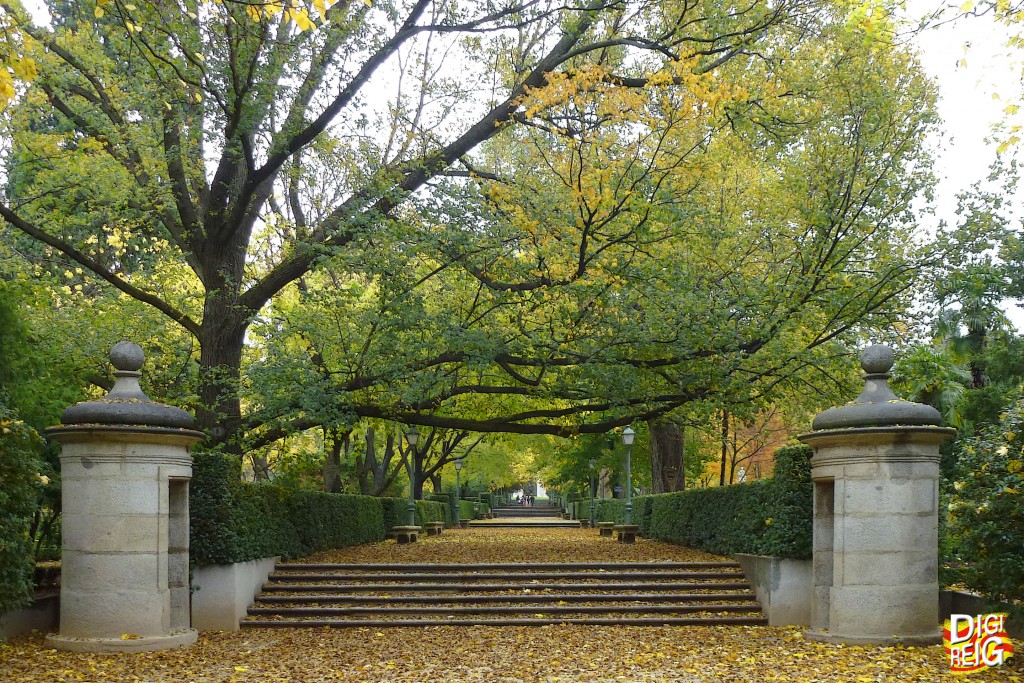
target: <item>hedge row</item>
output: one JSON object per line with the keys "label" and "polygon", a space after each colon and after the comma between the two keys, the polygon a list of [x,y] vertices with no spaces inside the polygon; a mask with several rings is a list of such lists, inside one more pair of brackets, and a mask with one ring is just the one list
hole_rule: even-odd
{"label": "hedge row", "polygon": [[[633,498],[633,521],[644,536],[724,555],[744,553],[808,560],[812,554],[813,486],[810,475],[811,448],[800,445],[781,447],[776,453],[774,478],[742,484]],[[624,523],[625,501],[621,499],[595,501],[596,520]],[[589,500],[575,503],[576,518],[589,518]]]}
{"label": "hedge row", "polygon": [[[196,565],[226,564],[279,555],[285,558],[299,557],[322,550],[384,540],[393,526],[408,523],[408,500],[298,490],[270,483],[248,483],[240,481],[238,460],[217,454],[196,452],[194,456],[192,484],[190,488],[191,558]],[[417,523],[447,520],[451,517],[447,503],[416,500]]]}
{"label": "hedge row", "polygon": [[36,478],[42,467],[37,455],[43,443],[36,431],[0,402],[0,505],[0,614],[29,603],[32,595],[33,549],[29,537],[29,522],[43,486]]}

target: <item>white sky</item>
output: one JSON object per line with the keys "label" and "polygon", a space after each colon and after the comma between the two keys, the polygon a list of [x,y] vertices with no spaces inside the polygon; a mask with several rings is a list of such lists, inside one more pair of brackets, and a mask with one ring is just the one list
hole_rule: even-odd
{"label": "white sky", "polygon": [[[992,125],[1007,118],[1003,110],[1008,104],[1020,102],[1021,86],[1019,61],[1023,55],[1012,55],[1005,45],[1009,32],[989,17],[977,17],[949,24],[919,33],[913,41],[919,49],[924,67],[937,81],[942,95],[938,110],[944,120],[948,138],[939,148],[939,172],[945,174],[939,207],[944,208],[946,201],[950,201],[949,212],[955,207],[955,193],[987,175],[989,164],[995,159],[995,144],[986,144],[985,138],[991,134]],[[921,11],[934,4],[934,0],[910,0],[910,12]]]}
{"label": "white sky", "polygon": [[[936,216],[923,218],[922,223],[926,229],[934,229],[936,221],[943,218],[951,223],[955,220],[956,195],[987,176],[989,167],[996,156],[996,142],[986,142],[994,125],[1009,118],[1004,110],[1008,104],[1022,103],[1021,63],[1024,53],[1015,53],[1005,46],[1010,32],[989,17],[977,17],[945,25],[920,33],[913,40],[920,51],[923,66],[937,81],[940,91],[939,112],[944,121],[945,138],[936,142],[938,153],[936,171],[941,176],[936,198]],[[911,16],[923,14],[936,5],[937,0],[910,0],[908,10]],[[1006,311],[1018,330],[1024,329],[1024,309],[1010,304]],[[1021,215],[1017,206],[1018,221]]]}

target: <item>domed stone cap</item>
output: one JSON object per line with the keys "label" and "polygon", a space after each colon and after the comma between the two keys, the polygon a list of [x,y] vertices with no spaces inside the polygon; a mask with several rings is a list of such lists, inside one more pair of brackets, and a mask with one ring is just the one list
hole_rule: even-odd
{"label": "domed stone cap", "polygon": [[194,418],[187,412],[179,408],[154,402],[143,393],[139,384],[140,371],[146,357],[140,346],[131,342],[123,341],[115,345],[110,352],[110,360],[115,369],[115,385],[103,399],[78,403],[66,409],[62,415],[62,424],[67,425],[95,424],[161,427],[188,429],[194,428]]}
{"label": "domed stone cap", "polygon": [[902,400],[893,393],[888,383],[889,373],[894,361],[894,353],[890,347],[882,345],[872,345],[863,350],[860,357],[862,367],[865,373],[865,388],[855,400],[845,405],[828,409],[816,416],[812,424],[814,431],[845,428],[883,426],[937,426],[941,424],[941,416],[936,409],[928,405]]}

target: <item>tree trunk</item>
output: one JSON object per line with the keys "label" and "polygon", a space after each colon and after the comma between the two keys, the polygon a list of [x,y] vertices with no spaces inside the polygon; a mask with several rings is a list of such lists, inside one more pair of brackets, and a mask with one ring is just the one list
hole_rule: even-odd
{"label": "tree trunk", "polygon": [[969,329],[967,335],[968,343],[968,347],[971,351],[970,361],[971,383],[971,389],[979,389],[987,386],[987,380],[984,367],[979,361],[980,356],[987,344],[987,330],[983,328],[977,329]]}
{"label": "tree trunk", "polygon": [[651,440],[652,494],[677,491],[685,489],[685,475],[683,458],[684,448],[684,429],[669,420],[653,420],[648,422]]}
{"label": "tree trunk", "polygon": [[328,453],[325,461],[323,473],[324,479],[324,490],[331,493],[339,493],[342,491],[341,470],[341,453],[344,445],[348,439],[348,434],[344,438],[340,438],[337,430],[325,430],[325,438],[330,437]]}
{"label": "tree trunk", "polygon": [[246,325],[245,321],[233,322],[227,312],[210,300],[199,337],[200,353],[199,404],[196,411],[197,428],[208,435],[210,445],[223,445],[226,452],[242,456],[242,446],[238,438],[242,423],[240,400],[238,390],[240,383],[242,355]]}
{"label": "tree trunk", "polygon": [[729,423],[729,412],[723,409],[721,415],[721,452],[720,475],[719,485],[724,487],[728,455]]}

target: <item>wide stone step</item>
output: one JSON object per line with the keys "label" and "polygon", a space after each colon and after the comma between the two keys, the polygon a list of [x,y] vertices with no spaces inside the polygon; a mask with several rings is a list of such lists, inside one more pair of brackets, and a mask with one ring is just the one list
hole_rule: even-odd
{"label": "wide stone step", "polygon": [[391,572],[456,571],[473,572],[495,570],[507,572],[526,572],[564,570],[597,571],[633,569],[639,571],[684,570],[718,570],[731,569],[741,572],[741,565],[732,561],[709,561],[707,562],[572,562],[470,563],[317,563],[281,562],[276,565],[275,573],[290,571],[325,573],[349,571],[366,572]]}
{"label": "wide stone step", "polygon": [[645,605],[628,604],[604,605],[538,605],[525,607],[517,606],[452,606],[446,605],[424,606],[350,607],[305,607],[251,608],[247,611],[251,617],[269,616],[326,617],[402,615],[430,616],[441,615],[457,616],[472,615],[529,615],[548,616],[558,614],[681,614],[701,612],[723,613],[728,612],[760,612],[760,606],[756,604],[686,605],[663,604]]}
{"label": "wide stone step", "polygon": [[633,616],[619,617],[549,618],[545,617],[523,618],[488,618],[472,617],[457,619],[313,619],[286,619],[266,620],[242,619],[239,625],[244,628],[339,628],[352,627],[367,628],[453,626],[551,626],[564,624],[571,625],[595,625],[658,626],[673,625],[682,626],[737,625],[767,625],[767,619],[761,616],[737,616],[720,617],[637,617]]}
{"label": "wide stone step", "polygon": [[551,517],[559,517],[562,513],[561,508],[547,508],[513,507],[511,508],[494,508],[490,511],[500,517],[513,516],[519,516],[526,517],[530,516]]}
{"label": "wide stone step", "polygon": [[367,584],[268,584],[263,587],[263,592],[311,592],[316,591],[341,593],[348,592],[389,592],[397,590],[422,592],[439,590],[460,592],[487,591],[493,592],[515,590],[552,590],[569,591],[573,590],[634,591],[663,591],[696,590],[703,588],[713,588],[718,590],[733,589],[749,589],[750,585],[746,581],[729,584],[710,582],[694,583],[674,582],[668,583],[634,582],[550,583],[531,583],[445,584],[441,589],[437,583],[407,584],[400,585],[383,583]]}
{"label": "wide stone step", "polygon": [[506,581],[517,583],[528,577],[531,582],[572,579],[584,582],[618,580],[629,580],[635,582],[704,579],[730,579],[742,575],[735,572],[707,572],[669,571],[653,574],[641,575],[634,571],[620,572],[609,572],[575,573],[566,571],[560,572],[544,572],[537,571],[528,574],[501,572],[467,573],[460,572],[442,573],[354,573],[342,575],[332,574],[308,574],[304,573],[284,574],[272,574],[268,581],[312,582],[331,581],[342,579],[354,582],[399,583],[409,582],[416,583],[453,583]]}
{"label": "wide stone step", "polygon": [[303,594],[293,595],[262,595],[256,600],[256,605],[313,603],[323,605],[344,604],[357,605],[437,603],[440,598],[447,604],[524,603],[536,604],[549,603],[600,602],[663,602],[694,603],[756,601],[756,594],[738,589],[730,592],[685,593],[564,593],[532,592],[528,594],[480,594],[458,595],[447,594],[443,596],[415,594],[409,595],[384,595],[380,596]]}
{"label": "wide stone step", "polygon": [[469,528],[580,528],[580,522],[576,520],[560,520],[556,518],[504,517],[489,520],[474,520],[469,522]]}
{"label": "wide stone step", "polygon": [[588,562],[508,563],[312,564],[279,563],[241,625],[245,627],[302,627],[474,625],[629,624],[635,625],[758,624],[766,623],[750,585],[736,562]]}

